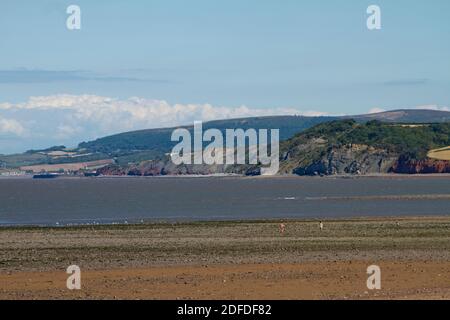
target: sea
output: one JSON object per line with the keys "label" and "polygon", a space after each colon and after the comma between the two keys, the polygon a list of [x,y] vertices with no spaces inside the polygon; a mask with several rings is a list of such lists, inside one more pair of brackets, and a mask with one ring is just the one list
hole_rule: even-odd
{"label": "sea", "polygon": [[361,217],[410,216],[431,216],[450,215],[450,176],[396,176],[354,177],[187,177],[109,177],[34,179],[25,177],[14,177],[0,178],[0,226],[25,225],[59,226],[101,224],[122,224],[160,222],[205,221],[287,219],[315,219]]}

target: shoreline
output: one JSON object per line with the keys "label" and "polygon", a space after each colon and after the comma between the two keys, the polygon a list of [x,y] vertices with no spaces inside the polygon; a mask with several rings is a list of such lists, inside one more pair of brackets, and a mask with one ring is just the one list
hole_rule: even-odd
{"label": "shoreline", "polygon": [[410,221],[431,219],[432,220],[445,220],[450,218],[450,213],[447,215],[423,215],[407,216],[409,215],[395,216],[390,215],[382,216],[361,216],[325,217],[312,217],[296,218],[292,217],[278,218],[270,218],[266,219],[262,218],[249,219],[209,220],[183,220],[173,221],[161,219],[148,220],[143,222],[137,222],[121,223],[117,222],[105,223],[94,223],[61,225],[19,224],[0,224],[0,231],[9,229],[14,230],[39,229],[72,229],[77,228],[81,229],[85,228],[89,229],[93,227],[105,228],[116,227],[142,227],[142,228],[159,226],[163,227],[201,225],[216,225],[255,224],[259,223],[264,224],[269,224],[285,222],[298,223],[312,223],[321,221],[334,223],[339,222],[357,222],[364,221],[368,222],[391,221]]}
{"label": "shoreline", "polygon": [[92,229],[92,227],[101,228],[111,228],[130,227],[145,228],[158,226],[163,227],[203,225],[209,225],[213,226],[222,225],[256,224],[292,223],[314,223],[319,221],[336,223],[337,222],[358,222],[363,221],[370,222],[389,221],[393,222],[402,221],[410,221],[431,219],[434,220],[445,220],[450,217],[450,213],[447,215],[404,215],[394,216],[390,215],[382,216],[357,216],[327,217],[310,217],[298,218],[294,217],[274,218],[262,219],[264,218],[246,219],[240,219],[218,220],[212,219],[208,220],[182,219],[177,220],[151,219],[141,222],[134,221],[140,219],[134,219],[129,222],[116,222],[102,223],[98,222],[55,224],[35,224],[31,223],[25,224],[14,224],[0,223],[0,231],[5,230],[26,230],[49,229],[54,229],[58,230],[65,229]]}
{"label": "shoreline", "polygon": [[[78,176],[62,175],[55,178],[56,179],[133,179],[165,179],[188,178],[210,178],[225,179],[229,178],[260,179],[307,179],[348,179],[371,178],[428,178],[426,177],[435,178],[450,178],[450,173],[436,173],[422,174],[424,173],[412,174],[386,173],[382,173],[378,174],[374,174],[354,175],[350,174],[346,175],[297,175],[293,174],[273,175],[261,176],[263,175],[254,176],[250,176],[235,174],[223,174],[201,175],[164,175],[144,176],[122,175],[116,175],[84,176]],[[33,175],[0,175],[0,179],[33,179]]]}

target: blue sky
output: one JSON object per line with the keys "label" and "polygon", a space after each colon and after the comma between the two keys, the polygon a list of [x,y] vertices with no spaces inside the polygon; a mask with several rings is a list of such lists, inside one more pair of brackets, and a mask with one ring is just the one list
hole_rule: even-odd
{"label": "blue sky", "polygon": [[[269,113],[307,113],[347,114],[364,113],[374,108],[387,109],[423,106],[450,107],[450,2],[446,0],[423,1],[337,0],[308,1],[294,0],[222,0],[157,0],[70,0],[3,0],[0,7],[0,130],[0,154],[59,143],[70,144],[115,132],[187,122],[190,118],[171,114],[176,106],[176,110],[197,108],[195,116],[210,118]],[[66,28],[66,8],[71,4],[79,5],[82,12],[82,30],[70,31]],[[366,8],[372,4],[380,5],[382,15],[382,30],[369,31],[366,26]],[[89,118],[86,105],[107,117],[108,109],[121,115],[104,121],[109,124],[96,125],[97,118]],[[154,116],[162,111],[170,113],[165,119]],[[131,116],[133,105],[143,109]],[[54,128],[48,127],[48,118],[53,118]],[[41,97],[38,104],[30,97]],[[154,108],[150,117],[146,108]],[[117,119],[128,120],[118,124]]]}

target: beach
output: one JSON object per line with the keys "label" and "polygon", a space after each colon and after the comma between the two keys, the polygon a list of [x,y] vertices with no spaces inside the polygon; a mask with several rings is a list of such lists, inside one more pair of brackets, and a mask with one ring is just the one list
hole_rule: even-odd
{"label": "beach", "polygon": [[[0,227],[0,299],[259,299],[450,299],[450,216],[429,217],[384,217],[327,219],[323,221],[324,227],[321,232],[318,219],[189,222],[177,223],[149,223],[122,225],[100,225],[65,227]],[[67,290],[66,285],[66,268],[71,265],[78,265],[81,270],[82,290]],[[366,285],[369,265],[378,265],[381,270],[381,290],[369,290]],[[282,235],[278,228],[282,222],[287,227]]]}

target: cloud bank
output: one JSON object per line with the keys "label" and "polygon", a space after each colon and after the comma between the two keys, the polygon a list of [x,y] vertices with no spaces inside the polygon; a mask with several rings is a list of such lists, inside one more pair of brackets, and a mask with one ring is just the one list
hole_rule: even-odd
{"label": "cloud bank", "polygon": [[386,110],[382,108],[374,107],[376,108],[371,108],[368,112],[368,114],[373,114],[385,112]]}
{"label": "cloud bank", "polygon": [[209,104],[170,104],[165,101],[144,99],[136,97],[124,100],[92,95],[55,95],[51,96],[31,97],[27,102],[14,104],[8,103],[0,103],[0,112],[25,111],[32,113],[47,113],[62,112],[64,116],[55,127],[57,133],[62,133],[66,135],[75,135],[84,130],[95,130],[100,134],[109,134],[113,132],[119,132],[144,128],[154,128],[190,124],[197,120],[207,121],[221,119],[257,116],[294,114],[323,115],[324,113],[309,111],[303,113],[291,108],[256,109],[243,106],[234,108],[230,107],[216,107]]}
{"label": "cloud bank", "polygon": [[[0,132],[14,134],[22,139],[23,149],[47,147],[53,144],[63,144],[72,146],[80,142],[120,132],[151,128],[168,127],[191,124],[198,120],[205,121],[256,116],[283,115],[306,115],[311,116],[326,115],[326,113],[313,111],[302,112],[294,108],[250,108],[246,106],[230,107],[214,106],[210,104],[170,104],[166,101],[137,98],[119,99],[94,95],[60,95],[30,97],[27,101],[20,103],[0,103]],[[2,148],[0,143],[0,153],[6,153]]]}
{"label": "cloud bank", "polygon": [[[30,149],[38,149],[56,145],[76,146],[79,142],[92,140],[101,137],[117,133],[143,129],[189,125],[198,120],[205,121],[224,119],[260,116],[286,115],[322,116],[330,114],[316,111],[301,111],[295,108],[252,108],[245,106],[236,107],[216,106],[209,104],[171,104],[163,100],[156,100],[134,97],[127,99],[122,99],[93,95],[74,95],[61,94],[57,95],[30,97],[27,101],[19,103],[0,102],[0,154],[20,152]],[[449,108],[430,105],[408,108],[411,109],[428,109],[449,111]],[[385,111],[380,108],[372,108],[371,113]]]}

